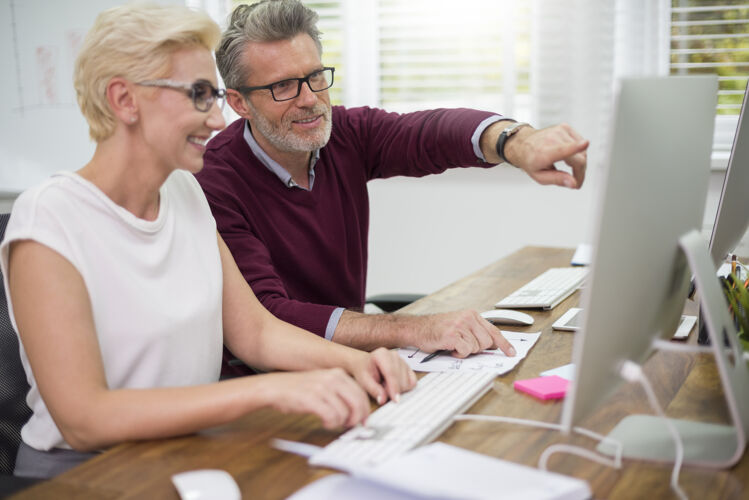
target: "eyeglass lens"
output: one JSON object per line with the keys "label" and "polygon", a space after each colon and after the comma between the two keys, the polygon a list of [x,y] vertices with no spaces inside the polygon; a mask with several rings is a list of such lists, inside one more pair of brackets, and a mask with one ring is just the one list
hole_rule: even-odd
{"label": "eyeglass lens", "polygon": [[197,110],[205,112],[209,110],[214,102],[218,99],[219,108],[223,109],[224,99],[223,93],[213,88],[213,86],[206,82],[195,82],[192,86],[192,97]]}
{"label": "eyeglass lens", "polygon": [[305,79],[290,79],[275,83],[271,88],[272,93],[275,100],[287,100],[292,99],[298,96],[301,90],[301,86],[305,80],[312,91],[319,92],[332,86],[333,80],[333,70],[329,69],[324,69],[308,75]]}

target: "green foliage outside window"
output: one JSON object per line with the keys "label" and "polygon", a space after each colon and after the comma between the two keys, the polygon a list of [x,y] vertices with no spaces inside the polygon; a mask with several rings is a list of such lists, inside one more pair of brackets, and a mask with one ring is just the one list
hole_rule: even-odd
{"label": "green foliage outside window", "polygon": [[[738,114],[740,109],[749,74],[749,6],[745,0],[673,0],[671,59],[671,74],[693,74],[718,73],[719,79],[718,114]],[[700,8],[690,12],[678,11],[682,8]]]}

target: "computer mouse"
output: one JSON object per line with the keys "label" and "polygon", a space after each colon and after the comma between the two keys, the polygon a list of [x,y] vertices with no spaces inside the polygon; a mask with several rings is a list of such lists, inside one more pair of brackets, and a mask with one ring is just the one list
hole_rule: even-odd
{"label": "computer mouse", "polygon": [[171,479],[182,500],[241,500],[241,493],[238,486],[230,474],[223,470],[215,469],[203,469],[183,472],[173,475]]}
{"label": "computer mouse", "polygon": [[495,309],[479,313],[483,318],[495,324],[514,325],[526,326],[534,324],[534,318],[528,314],[510,309]]}

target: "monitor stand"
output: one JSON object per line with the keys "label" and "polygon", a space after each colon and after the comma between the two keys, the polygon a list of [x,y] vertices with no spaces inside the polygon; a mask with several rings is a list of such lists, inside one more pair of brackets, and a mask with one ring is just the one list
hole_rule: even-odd
{"label": "monitor stand", "polygon": [[[749,370],[737,338],[736,330],[714,271],[711,258],[705,247],[705,241],[695,229],[680,238],[680,246],[694,274],[701,301],[701,309],[709,335],[732,425],[726,425],[671,419],[684,443],[684,464],[721,468],[727,468],[737,463],[742,457],[746,444],[746,437],[749,432]],[[622,443],[622,456],[626,458],[667,462],[673,462],[675,458],[675,446],[673,438],[662,418],[651,415],[630,415],[619,422],[607,437]],[[614,446],[602,442],[597,448],[599,452],[614,456]],[[730,345],[725,348],[724,333]]]}

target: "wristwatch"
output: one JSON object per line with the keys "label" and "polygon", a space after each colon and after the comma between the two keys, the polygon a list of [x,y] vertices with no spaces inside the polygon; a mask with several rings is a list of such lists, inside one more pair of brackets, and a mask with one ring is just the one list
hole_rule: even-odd
{"label": "wristwatch", "polygon": [[516,133],[520,128],[524,126],[528,126],[530,124],[523,122],[516,122],[511,125],[503,130],[499,136],[498,140],[496,144],[496,150],[502,162],[509,163],[506,159],[504,154],[504,150],[507,139]]}

